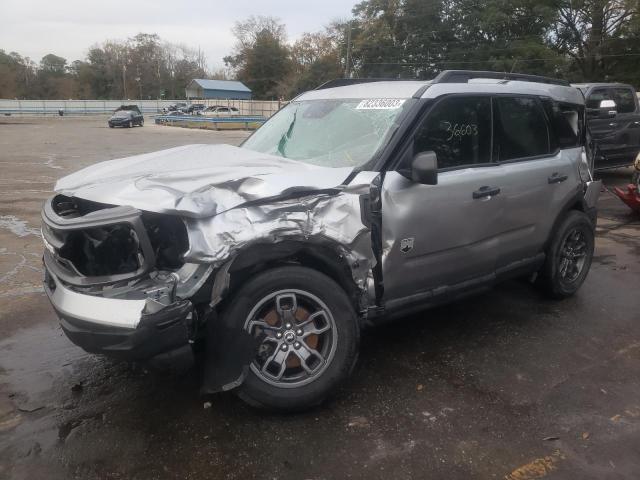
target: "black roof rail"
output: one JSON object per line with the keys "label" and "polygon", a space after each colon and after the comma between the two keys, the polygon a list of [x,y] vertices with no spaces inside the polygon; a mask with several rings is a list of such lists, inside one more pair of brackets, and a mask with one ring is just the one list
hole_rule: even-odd
{"label": "black roof rail", "polygon": [[570,85],[568,81],[554,78],[528,74],[487,71],[457,70],[445,70],[436,76],[432,82],[433,83],[467,83],[470,79],[483,78],[505,80],[512,80],[568,86]]}
{"label": "black roof rail", "polygon": [[315,90],[320,90],[330,88],[339,87],[358,84],[365,83],[379,82],[386,81],[411,81],[414,79],[392,78],[338,78],[326,82],[315,88]]}

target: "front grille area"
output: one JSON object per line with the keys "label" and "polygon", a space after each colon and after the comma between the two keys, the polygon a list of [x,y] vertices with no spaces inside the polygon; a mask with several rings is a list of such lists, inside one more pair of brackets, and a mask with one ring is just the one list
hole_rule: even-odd
{"label": "front grille area", "polygon": [[108,284],[141,277],[152,269],[173,270],[180,268],[184,263],[182,257],[188,248],[188,238],[185,225],[179,217],[143,212],[131,207],[120,207],[98,203],[61,195],[56,195],[43,208],[43,233],[47,249],[45,253],[45,263],[54,273],[65,281],[74,285]]}
{"label": "front grille area", "polygon": [[117,275],[136,272],[142,264],[139,241],[135,231],[129,224],[117,224],[72,231],[67,234],[63,245],[58,254],[64,259],[69,261],[79,273],[85,276],[94,276]]}

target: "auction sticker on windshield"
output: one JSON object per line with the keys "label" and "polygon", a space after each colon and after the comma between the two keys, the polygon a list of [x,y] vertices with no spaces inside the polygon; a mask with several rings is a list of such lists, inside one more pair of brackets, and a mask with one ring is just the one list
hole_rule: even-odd
{"label": "auction sticker on windshield", "polygon": [[383,98],[379,98],[375,99],[369,99],[363,100],[357,105],[356,109],[395,109],[400,107],[404,103],[405,99]]}

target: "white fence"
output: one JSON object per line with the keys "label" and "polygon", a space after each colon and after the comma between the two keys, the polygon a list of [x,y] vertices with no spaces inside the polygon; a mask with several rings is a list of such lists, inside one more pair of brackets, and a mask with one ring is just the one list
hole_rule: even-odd
{"label": "white fence", "polygon": [[[180,102],[189,103],[182,100],[18,100],[0,99],[0,115],[58,115],[60,110],[66,115],[86,115],[111,113],[121,105],[137,105],[143,113],[159,113],[164,108],[171,104]],[[191,103],[200,103],[208,106],[215,105],[232,106],[239,109],[241,115],[259,115],[268,118],[287,102],[273,101],[245,100],[229,100],[211,99],[194,101]]]}

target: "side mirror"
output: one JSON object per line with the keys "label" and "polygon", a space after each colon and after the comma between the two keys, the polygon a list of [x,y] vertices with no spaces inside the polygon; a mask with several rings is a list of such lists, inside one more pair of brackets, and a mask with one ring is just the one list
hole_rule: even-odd
{"label": "side mirror", "polygon": [[599,114],[600,118],[614,118],[617,114],[617,106],[614,100],[602,100],[599,105]]}
{"label": "side mirror", "polygon": [[415,155],[411,164],[411,179],[416,182],[428,185],[437,185],[437,156],[435,152],[431,151],[421,152]]}

